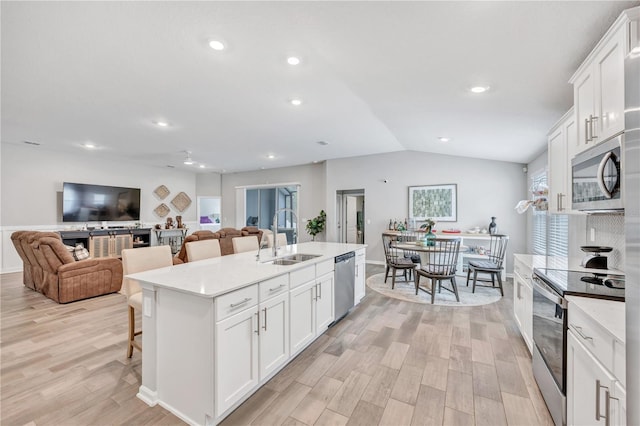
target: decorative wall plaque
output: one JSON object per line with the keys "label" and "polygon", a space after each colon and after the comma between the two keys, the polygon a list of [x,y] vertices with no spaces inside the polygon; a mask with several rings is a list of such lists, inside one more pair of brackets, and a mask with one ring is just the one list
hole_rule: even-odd
{"label": "decorative wall plaque", "polygon": [[184,192],[180,192],[176,197],[175,196],[171,202],[171,203],[177,210],[181,212],[183,211],[190,206],[191,202],[191,200],[188,195]]}
{"label": "decorative wall plaque", "polygon": [[162,203],[154,209],[154,213],[155,213],[160,217],[165,217],[170,211],[170,209],[166,204]]}
{"label": "decorative wall plaque", "polygon": [[169,189],[164,185],[160,185],[154,190],[154,194],[155,194],[162,200],[166,198],[170,193]]}

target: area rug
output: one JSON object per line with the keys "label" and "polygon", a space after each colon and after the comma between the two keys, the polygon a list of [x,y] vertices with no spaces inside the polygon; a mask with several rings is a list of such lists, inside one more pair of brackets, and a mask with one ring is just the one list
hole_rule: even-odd
{"label": "area rug", "polygon": [[[456,301],[455,296],[452,292],[443,289],[441,293],[436,293],[434,304],[438,305],[457,306],[474,306],[490,304],[500,300],[501,296],[498,288],[476,287],[476,292],[472,294],[472,284],[465,286],[466,278],[458,277],[456,280],[460,299],[460,303]],[[403,277],[396,277],[395,289],[391,290],[391,276],[387,279],[387,283],[384,283],[385,273],[380,273],[372,276],[367,279],[366,283],[369,288],[388,297],[394,298],[405,301],[427,304],[431,304],[431,294],[419,289],[418,295],[415,294],[415,286],[413,281],[406,282]],[[421,277],[420,282],[421,286],[429,285],[424,277]],[[450,288],[450,282],[444,281],[444,287]]]}

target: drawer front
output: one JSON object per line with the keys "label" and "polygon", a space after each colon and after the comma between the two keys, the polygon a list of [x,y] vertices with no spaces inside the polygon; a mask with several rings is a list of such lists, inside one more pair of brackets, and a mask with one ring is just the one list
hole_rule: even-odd
{"label": "drawer front", "polygon": [[243,288],[221,296],[215,299],[216,315],[216,321],[220,321],[234,314],[242,311],[250,307],[258,305],[258,285],[255,284],[250,286]]}
{"label": "drawer front", "polygon": [[259,283],[260,302],[264,301],[272,297],[288,291],[289,287],[289,274],[285,274]]}
{"label": "drawer front", "polygon": [[320,276],[330,272],[333,272],[335,263],[334,259],[324,261],[320,263],[316,264],[316,276]]}
{"label": "drawer front", "polygon": [[568,311],[568,320],[569,326],[574,332],[581,343],[610,371],[614,371],[613,365],[614,337],[601,326],[579,309],[570,305]]}
{"label": "drawer front", "polygon": [[294,271],[290,273],[290,287],[293,288],[310,281],[315,280],[316,273],[314,265],[311,265],[302,269]]}

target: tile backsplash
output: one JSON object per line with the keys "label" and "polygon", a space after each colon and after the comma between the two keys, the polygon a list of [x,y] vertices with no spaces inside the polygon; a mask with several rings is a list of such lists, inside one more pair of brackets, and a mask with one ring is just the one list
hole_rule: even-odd
{"label": "tile backsplash", "polygon": [[[586,254],[580,250],[580,246],[586,245],[605,246],[612,247],[613,251],[606,254],[608,258],[608,267],[613,269],[624,270],[625,252],[624,215],[620,214],[594,214],[590,215],[571,215],[569,222],[569,256],[572,258],[582,258]],[[592,240],[592,231],[595,239]]]}

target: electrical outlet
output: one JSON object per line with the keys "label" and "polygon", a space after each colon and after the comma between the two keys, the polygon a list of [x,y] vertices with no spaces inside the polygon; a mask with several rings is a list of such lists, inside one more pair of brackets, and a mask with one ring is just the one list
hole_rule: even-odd
{"label": "electrical outlet", "polygon": [[596,232],[595,228],[591,227],[593,228],[590,228],[590,241],[593,242],[595,241],[595,236]]}

